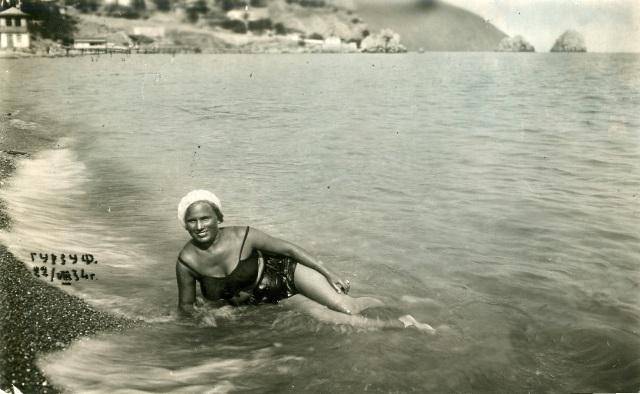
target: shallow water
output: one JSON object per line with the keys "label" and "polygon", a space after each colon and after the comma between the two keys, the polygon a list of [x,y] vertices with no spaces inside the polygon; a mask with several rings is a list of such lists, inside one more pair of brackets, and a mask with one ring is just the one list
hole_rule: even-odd
{"label": "shallow water", "polygon": [[[12,231],[0,233],[0,240],[30,266],[31,252],[93,254],[99,264],[88,265],[98,280],[80,280],[62,288],[105,310],[143,319],[152,324],[120,335],[104,335],[78,342],[66,351],[44,357],[40,363],[52,383],[76,392],[271,391],[636,391],[640,389],[639,287],[640,235],[640,59],[637,55],[465,54],[430,53],[393,56],[265,55],[150,56],[13,60],[0,63],[1,102],[3,126],[41,133],[59,141],[56,147],[21,162],[13,179],[0,190],[13,221]],[[303,245],[352,282],[354,295],[379,295],[390,307],[370,314],[384,319],[405,312],[440,329],[435,338],[410,330],[376,330],[330,325],[279,306],[217,310],[204,306],[198,327],[176,321],[175,256],[187,237],[175,218],[175,204],[188,189],[212,189],[221,197],[227,225],[249,225]]]}

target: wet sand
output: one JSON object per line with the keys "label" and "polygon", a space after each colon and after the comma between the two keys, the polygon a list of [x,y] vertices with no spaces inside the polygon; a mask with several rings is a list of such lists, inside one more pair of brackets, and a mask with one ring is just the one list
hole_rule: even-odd
{"label": "wet sand", "polygon": [[[107,314],[94,309],[81,299],[72,296],[34,277],[24,264],[7,251],[6,247],[0,244],[0,389],[7,391],[14,385],[24,393],[55,393],[59,391],[49,383],[36,364],[37,354],[64,349],[76,339],[103,331],[122,330],[142,323]],[[30,132],[3,127],[0,132],[0,188],[4,185],[15,169],[16,160],[29,156],[39,149],[52,145],[50,138],[34,139]],[[3,201],[0,201],[0,230],[10,229],[12,219],[6,214]]]}

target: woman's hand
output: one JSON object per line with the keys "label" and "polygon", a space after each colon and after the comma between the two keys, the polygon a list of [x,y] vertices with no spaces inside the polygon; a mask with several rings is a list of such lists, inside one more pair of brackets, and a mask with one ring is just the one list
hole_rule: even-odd
{"label": "woman's hand", "polygon": [[251,302],[252,298],[252,294],[249,293],[244,291],[239,291],[235,296],[229,299],[229,303],[235,306],[239,306],[246,303]]}
{"label": "woman's hand", "polygon": [[327,273],[326,278],[331,285],[336,291],[336,292],[341,293],[347,294],[350,288],[350,281],[348,280],[344,280],[339,277],[335,274],[331,272]]}

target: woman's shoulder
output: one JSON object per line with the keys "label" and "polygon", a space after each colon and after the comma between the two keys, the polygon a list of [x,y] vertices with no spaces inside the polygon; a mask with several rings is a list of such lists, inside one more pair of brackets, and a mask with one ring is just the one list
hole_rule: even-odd
{"label": "woman's shoulder", "polygon": [[195,246],[189,240],[181,250],[178,255],[178,260],[184,263],[191,264],[195,263],[197,259],[197,252]]}

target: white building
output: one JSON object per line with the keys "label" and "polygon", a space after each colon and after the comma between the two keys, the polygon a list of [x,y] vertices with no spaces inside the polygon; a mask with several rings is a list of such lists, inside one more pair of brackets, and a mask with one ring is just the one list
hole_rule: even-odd
{"label": "white building", "polygon": [[344,43],[340,38],[335,36],[332,36],[325,39],[322,43],[322,52],[329,53],[353,53],[358,51],[357,44],[352,42],[350,43]]}
{"label": "white building", "polygon": [[244,9],[234,9],[227,12],[226,15],[228,19],[244,21],[256,21],[262,19],[266,19],[270,17],[268,8],[251,8],[247,7]]}
{"label": "white building", "polygon": [[338,37],[332,36],[325,39],[322,45],[322,48],[323,52],[340,52],[342,47],[342,43],[340,38]]}
{"label": "white building", "polygon": [[107,5],[112,5],[126,7],[130,7],[132,4],[132,0],[104,0],[104,4]]}
{"label": "white building", "polygon": [[142,35],[153,38],[163,38],[165,35],[165,28],[157,26],[137,26],[133,28],[133,35]]}
{"label": "white building", "polygon": [[0,12],[0,49],[15,48],[30,48],[30,38],[28,30],[28,25],[27,18],[30,16],[19,9],[15,7],[12,7],[4,11]]}

